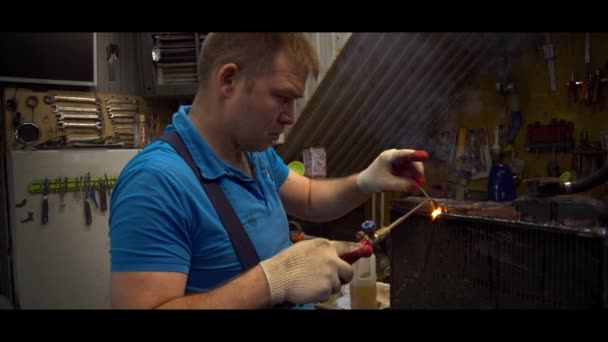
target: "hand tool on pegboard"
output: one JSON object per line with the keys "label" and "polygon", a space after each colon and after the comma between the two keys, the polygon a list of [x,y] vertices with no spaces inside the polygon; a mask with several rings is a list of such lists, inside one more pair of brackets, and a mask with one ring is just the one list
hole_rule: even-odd
{"label": "hand tool on pegboard", "polygon": [[43,185],[43,189],[42,208],[42,224],[47,224],[48,222],[48,215],[49,209],[48,211],[49,206],[48,202],[49,188],[49,181],[47,177],[45,177]]}
{"label": "hand tool on pegboard", "polygon": [[85,220],[86,226],[91,225],[92,221],[92,215],[91,206],[89,200],[89,191],[88,193],[89,180],[86,174],[82,184],[81,185],[83,188],[84,206]]}
{"label": "hand tool on pegboard", "polygon": [[595,104],[598,103],[598,96],[599,88],[601,81],[601,72],[599,68],[596,68],[593,74],[592,79],[593,81],[593,85],[591,93],[591,103]]}
{"label": "hand tool on pegboard", "polygon": [[569,101],[572,103],[576,103],[577,101],[577,87],[576,82],[574,76],[574,72],[571,72],[571,77],[567,84],[568,94]]}
{"label": "hand tool on pegboard", "polygon": [[107,192],[106,194],[107,187],[105,181],[101,178],[98,182],[100,201],[99,205],[100,207],[100,211],[103,212],[107,211]]}
{"label": "hand tool on pegboard", "polygon": [[547,32],[545,35],[545,43],[542,48],[544,53],[544,56],[547,62],[549,74],[550,88],[552,92],[557,92],[557,87],[555,69],[555,47],[553,43],[552,45],[551,38],[551,33]]}
{"label": "hand tool on pegboard", "polygon": [[96,183],[92,181],[90,174],[90,172],[87,173],[88,187],[89,195],[93,202],[96,208],[99,208],[98,201],[97,203],[96,196]]}
{"label": "hand tool on pegboard", "polygon": [[115,64],[119,57],[120,51],[120,49],[118,45],[114,43],[110,43],[107,47],[107,57],[108,65],[109,81],[115,81],[115,72],[114,70]]}
{"label": "hand tool on pegboard", "polygon": [[43,101],[47,104],[52,105],[50,104],[55,104],[57,102],[83,103],[98,104],[99,100],[98,98],[83,97],[69,96],[47,95],[48,96],[44,96]]}

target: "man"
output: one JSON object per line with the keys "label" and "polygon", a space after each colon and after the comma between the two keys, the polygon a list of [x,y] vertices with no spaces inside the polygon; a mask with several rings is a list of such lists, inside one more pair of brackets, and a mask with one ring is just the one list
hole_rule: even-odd
{"label": "man", "polygon": [[[389,190],[404,191],[415,185],[405,176],[397,177],[390,171],[395,160],[408,161],[413,150],[386,150],[362,173],[339,179],[311,180],[290,170],[271,147],[286,126],[294,122],[295,100],[303,95],[307,76],[318,74],[318,58],[310,43],[303,33],[220,33],[208,35],[204,42],[199,63],[200,88],[191,106],[181,106],[166,131],[176,132],[191,156],[195,167],[190,167],[174,146],[163,140],[154,141],[129,162],[121,174],[112,195],[110,223],[111,261],[111,299],[113,308],[223,308],[228,309],[269,308],[282,303],[304,304],[307,309],[312,303],[325,300],[353,278],[353,269],[339,256],[357,249],[359,244],[318,239],[307,240],[291,245],[286,213],[311,221],[325,221],[339,217],[359,206],[374,192]],[[206,182],[219,184],[255,247],[260,261],[246,270],[208,194],[201,185]],[[424,181],[422,163],[412,161],[409,166],[419,184]]]}

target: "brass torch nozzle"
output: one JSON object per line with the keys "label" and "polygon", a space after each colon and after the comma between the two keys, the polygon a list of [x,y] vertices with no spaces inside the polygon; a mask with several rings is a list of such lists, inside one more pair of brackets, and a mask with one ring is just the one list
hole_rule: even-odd
{"label": "brass torch nozzle", "polygon": [[405,214],[396,220],[391,224],[389,226],[383,227],[373,232],[368,232],[362,237],[372,243],[372,245],[376,245],[385,240],[390,233],[392,229],[400,224],[411,215],[423,206],[428,202],[432,203],[434,209],[436,207],[433,199],[427,198],[416,206],[410,210]]}

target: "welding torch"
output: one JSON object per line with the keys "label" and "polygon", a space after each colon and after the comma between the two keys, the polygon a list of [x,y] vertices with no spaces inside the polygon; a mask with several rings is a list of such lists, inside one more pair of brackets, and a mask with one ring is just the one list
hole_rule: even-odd
{"label": "welding torch", "polygon": [[[373,221],[366,221],[362,226],[364,233],[363,238],[359,241],[360,247],[354,251],[339,255],[341,259],[352,265],[361,258],[366,258],[371,256],[373,252],[373,246],[377,245],[381,242],[385,240],[393,228],[397,226],[419,209],[429,202],[432,204],[435,210],[441,210],[434,200],[428,196],[424,190],[420,187],[420,189],[427,198],[391,224],[376,231]],[[295,304],[289,303],[285,303],[274,306],[277,309],[289,309],[295,306]]]}
{"label": "welding torch", "polygon": [[390,225],[375,231],[375,225],[369,226],[364,225],[363,229],[365,234],[360,241],[361,247],[354,251],[339,256],[350,264],[352,264],[362,257],[370,257],[373,252],[373,246],[378,244],[386,238],[392,229],[429,201],[433,202],[432,198],[426,193],[422,187],[426,181],[424,175],[412,162],[423,162],[429,158],[428,153],[423,150],[415,150],[412,154],[393,161],[391,167],[391,173],[396,176],[402,177],[409,173],[411,185],[407,192],[419,190],[425,195],[426,199],[421,203]]}
{"label": "welding torch", "polygon": [[393,229],[418,210],[429,202],[436,208],[435,201],[426,194],[427,198],[388,226],[375,230],[375,226],[366,222],[363,226],[363,230],[364,234],[362,239],[360,241],[361,247],[356,250],[355,251],[340,255],[340,258],[352,265],[355,262],[360,258],[370,257],[373,252],[373,247],[376,246],[387,238],[391,231]]}

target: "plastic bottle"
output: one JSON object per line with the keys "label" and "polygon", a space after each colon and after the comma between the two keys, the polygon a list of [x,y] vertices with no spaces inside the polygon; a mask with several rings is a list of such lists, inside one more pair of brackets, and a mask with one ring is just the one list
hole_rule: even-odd
{"label": "plastic bottle", "polygon": [[369,258],[361,258],[353,264],[354,275],[352,280],[350,283],[350,297],[351,309],[355,310],[362,309],[377,309],[377,289],[376,258],[373,253]]}
{"label": "plastic bottle", "polygon": [[508,165],[502,163],[498,163],[492,165],[489,175],[487,193],[489,201],[499,202],[512,201],[516,199],[516,192],[512,173]]}
{"label": "plastic bottle", "polygon": [[492,158],[492,166],[489,173],[487,188],[487,197],[488,201],[500,202],[513,201],[516,197],[516,192],[512,173],[510,168],[507,164],[503,164],[501,160],[501,148],[499,142],[499,127],[497,126],[494,130],[495,139],[491,154]]}

